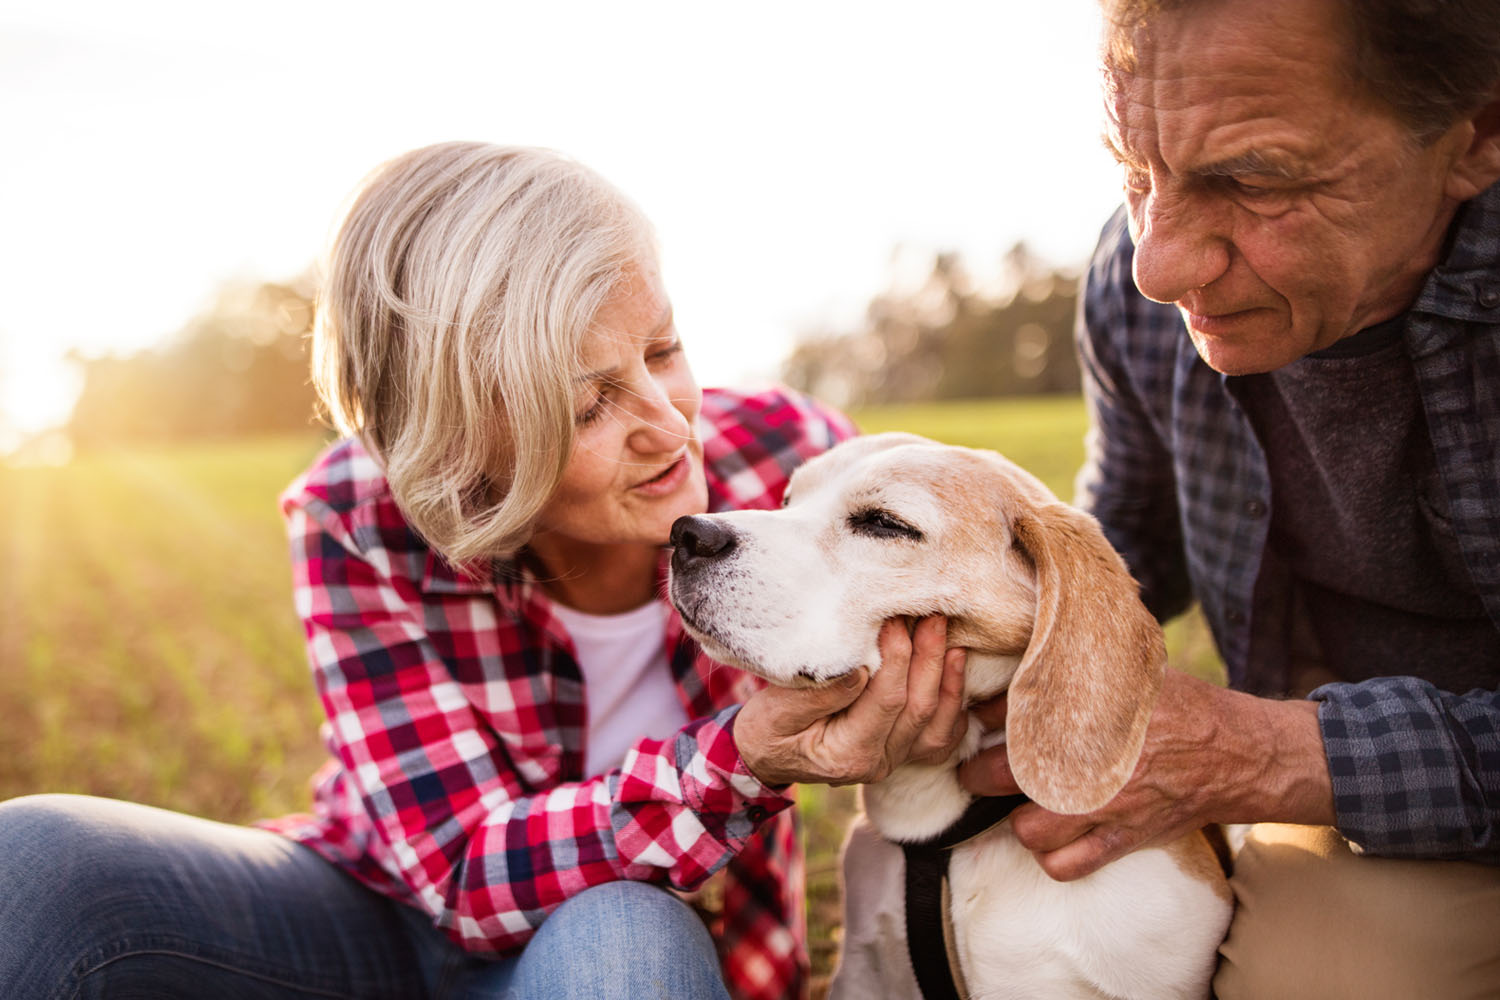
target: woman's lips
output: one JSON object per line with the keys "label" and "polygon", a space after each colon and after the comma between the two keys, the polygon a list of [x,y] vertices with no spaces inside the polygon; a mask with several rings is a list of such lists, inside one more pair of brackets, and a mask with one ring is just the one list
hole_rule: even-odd
{"label": "woman's lips", "polygon": [[664,496],[675,492],[687,478],[689,471],[689,457],[685,454],[657,475],[635,485],[632,490],[650,496]]}

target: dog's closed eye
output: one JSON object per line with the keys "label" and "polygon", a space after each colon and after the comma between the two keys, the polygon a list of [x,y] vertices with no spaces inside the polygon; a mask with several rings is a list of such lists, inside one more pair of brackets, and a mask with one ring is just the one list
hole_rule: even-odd
{"label": "dog's closed eye", "polygon": [[859,535],[876,538],[922,541],[925,537],[921,531],[894,515],[890,511],[878,508],[863,508],[850,514],[847,521],[852,532]]}

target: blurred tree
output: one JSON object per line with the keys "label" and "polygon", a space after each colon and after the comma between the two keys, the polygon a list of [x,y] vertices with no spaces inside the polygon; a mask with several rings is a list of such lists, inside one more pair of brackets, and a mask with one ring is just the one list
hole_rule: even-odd
{"label": "blurred tree", "polygon": [[1077,297],[1077,275],[1048,268],[1019,242],[1006,255],[993,284],[999,294],[982,293],[957,253],[938,253],[926,278],[912,289],[891,289],[875,297],[866,309],[863,327],[855,332],[815,331],[801,340],[782,367],[784,381],[844,407],[933,400],[1079,391],[1080,377],[1071,336]]}
{"label": "blurred tree", "polygon": [[313,426],[315,398],[309,382],[306,344],[313,317],[313,285],[309,276],[284,283],[233,283],[222,286],[212,305],[165,346],[123,358],[73,359],[84,372],[84,386],[67,428],[76,445],[86,447],[109,443],[179,440],[308,429]]}

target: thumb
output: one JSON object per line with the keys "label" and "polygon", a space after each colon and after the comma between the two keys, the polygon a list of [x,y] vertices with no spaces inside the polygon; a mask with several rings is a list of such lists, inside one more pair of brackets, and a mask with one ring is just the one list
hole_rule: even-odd
{"label": "thumb", "polygon": [[982,796],[1012,795],[1022,791],[1016,782],[1008,761],[1007,748],[1003,743],[980,752],[963,763],[958,770],[960,784],[969,792]]}
{"label": "thumb", "polygon": [[770,687],[761,692],[761,696],[767,699],[776,723],[775,728],[787,735],[803,731],[819,720],[842,711],[855,701],[864,689],[870,677],[866,668],[862,667],[815,687],[797,688]]}

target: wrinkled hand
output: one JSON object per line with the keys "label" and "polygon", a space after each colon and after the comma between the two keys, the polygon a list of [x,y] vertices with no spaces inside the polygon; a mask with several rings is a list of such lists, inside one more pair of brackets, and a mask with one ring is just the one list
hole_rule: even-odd
{"label": "wrinkled hand", "polygon": [[892,619],[883,624],[879,637],[881,665],[873,674],[864,668],[814,689],[767,687],[748,699],[734,721],[735,740],[745,763],[756,777],[770,786],[802,781],[838,785],[881,780],[904,762],[938,763],[951,755],[966,730],[968,717],[963,705],[964,650],[946,648],[946,618],[938,616],[922,619],[910,635],[905,619]]}
{"label": "wrinkled hand", "polygon": [[[1225,689],[1169,669],[1148,727],[1142,756],[1125,788],[1100,810],[1084,815],[1059,815],[1030,802],[1012,813],[1013,832],[1052,878],[1065,881],[1081,877],[1139,847],[1167,842],[1213,822],[1260,822],[1333,823],[1332,790],[1314,702],[1264,699]],[[984,796],[1018,793],[1004,744],[978,754],[960,768],[960,782],[970,791]],[[1003,696],[975,709],[979,720],[990,729],[1002,727],[1007,707]]]}

